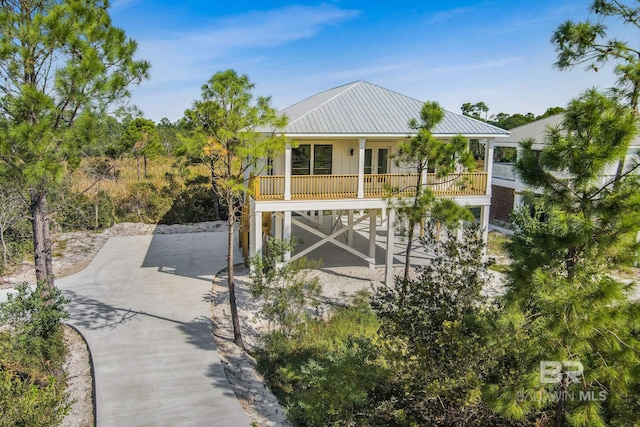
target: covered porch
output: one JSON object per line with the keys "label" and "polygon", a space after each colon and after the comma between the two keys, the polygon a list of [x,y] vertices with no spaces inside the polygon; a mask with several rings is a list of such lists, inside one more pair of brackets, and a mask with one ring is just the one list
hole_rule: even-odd
{"label": "covered porch", "polygon": [[[414,195],[418,174],[368,174],[361,176],[356,174],[348,175],[303,175],[258,176],[254,178],[253,187],[253,195],[256,201],[279,200],[342,199],[373,198],[382,198],[392,196],[409,196]],[[443,178],[437,176],[433,173],[424,174],[423,181],[429,189],[439,196],[484,195],[487,190],[487,172],[469,172],[465,173],[452,174]]]}

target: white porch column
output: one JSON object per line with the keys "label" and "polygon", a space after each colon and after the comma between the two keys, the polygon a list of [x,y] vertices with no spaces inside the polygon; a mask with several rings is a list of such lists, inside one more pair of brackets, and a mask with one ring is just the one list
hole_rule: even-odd
{"label": "white porch column", "polygon": [[[354,233],[353,228],[350,228],[347,233],[347,244],[349,245],[353,245],[354,239]],[[353,223],[354,211],[355,210],[351,209],[349,210],[348,211],[348,226],[349,226]]]}
{"label": "white porch column", "polygon": [[276,213],[274,216],[275,226],[275,237],[276,239],[283,240],[283,218]]}
{"label": "white porch column", "polygon": [[[488,228],[489,224],[490,206],[486,205],[488,206],[481,206],[481,215],[480,213],[481,219],[482,239],[485,244],[486,245],[487,244],[488,240]],[[485,247],[484,252],[485,254],[486,252],[486,246]]]}
{"label": "white porch column", "polygon": [[256,246],[255,242],[256,238],[256,231],[254,225],[253,217],[256,215],[255,210],[255,200],[251,199],[250,200],[249,225],[249,257],[255,256],[256,252],[255,250]]}
{"label": "white porch column", "polygon": [[369,257],[373,260],[370,264],[370,269],[374,268],[376,264],[375,256],[376,248],[376,227],[377,209],[370,209],[369,214]]}
{"label": "white porch column", "polygon": [[253,218],[252,231],[254,235],[255,242],[253,246],[254,256],[262,256],[263,237],[262,226],[262,212],[255,212]]}
{"label": "white porch column", "polygon": [[291,180],[292,158],[292,151],[291,144],[287,143],[285,150],[285,171],[284,194],[284,200],[291,200]]}
{"label": "white porch column", "polygon": [[359,140],[358,175],[358,181],[357,198],[361,199],[364,198],[364,171],[365,149],[366,139],[362,138]]}
{"label": "white porch column", "polygon": [[[291,219],[292,215],[291,211],[285,211],[283,220],[282,239],[287,240],[291,238],[291,233],[292,229],[291,224]],[[285,262],[288,262],[290,260],[291,254],[290,252],[286,252],[284,258]]]}
{"label": "white porch column", "polygon": [[492,177],[492,173],[494,153],[494,139],[488,138],[486,142],[485,148],[485,152],[484,171],[487,175],[487,182],[486,195],[491,196]]}
{"label": "white porch column", "polygon": [[393,283],[393,259],[395,231],[394,229],[395,215],[395,209],[389,209],[387,221],[387,235],[386,250],[385,273],[385,284],[390,287]]}

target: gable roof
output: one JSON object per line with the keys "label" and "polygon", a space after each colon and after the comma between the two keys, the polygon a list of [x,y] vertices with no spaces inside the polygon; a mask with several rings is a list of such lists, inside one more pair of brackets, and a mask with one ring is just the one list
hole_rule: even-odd
{"label": "gable roof", "polygon": [[[289,122],[283,132],[290,136],[392,136],[405,137],[416,133],[407,125],[412,118],[418,119],[424,102],[418,100],[364,81],[357,81],[352,83],[337,87],[317,94],[286,108],[280,112],[289,118]],[[501,137],[508,136],[509,132],[475,119],[446,111],[444,119],[434,127],[433,134],[439,136],[450,136],[460,134],[470,137]]]}

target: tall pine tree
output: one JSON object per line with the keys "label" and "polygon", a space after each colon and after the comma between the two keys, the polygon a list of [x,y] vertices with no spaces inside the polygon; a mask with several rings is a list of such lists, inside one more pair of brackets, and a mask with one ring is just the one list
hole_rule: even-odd
{"label": "tall pine tree", "polygon": [[34,256],[37,279],[53,286],[53,273],[47,197],[51,189],[60,183],[64,175],[64,164],[77,164],[81,145],[87,141],[77,133],[86,134],[87,124],[91,122],[95,112],[128,95],[127,87],[147,77],[148,63],[133,59],[138,45],[127,37],[122,29],[112,26],[108,11],[109,1],[91,0],[82,1],[66,0],[33,0],[29,1],[0,1],[0,150],[0,175],[11,179],[28,192],[34,240]]}
{"label": "tall pine tree", "polygon": [[[411,198],[399,197],[390,204],[397,210],[399,222],[406,224],[407,244],[405,255],[405,268],[403,277],[405,282],[409,280],[410,264],[416,226],[424,221],[426,216],[430,215],[434,219],[441,220],[449,224],[457,224],[459,219],[472,220],[473,216],[467,208],[458,205],[450,199],[438,199],[429,187],[439,182],[426,182],[424,178],[425,174],[429,169],[433,170],[440,181],[445,181],[450,174],[459,171],[465,171],[473,168],[474,164],[473,155],[468,149],[468,140],[461,135],[457,135],[450,140],[440,140],[433,136],[432,132],[436,125],[444,119],[444,111],[436,101],[429,101],[424,103],[420,113],[420,120],[412,119],[408,125],[417,132],[415,136],[399,144],[398,151],[393,157],[397,165],[404,165],[415,170],[416,175],[415,192]],[[406,188],[400,190],[406,192]]]}
{"label": "tall pine tree", "polygon": [[[253,191],[248,185],[249,171],[259,174],[261,170],[268,168],[267,159],[273,158],[285,150],[286,140],[284,136],[275,132],[286,125],[287,118],[279,115],[270,105],[270,97],[258,97],[254,102],[253,93],[254,85],[246,75],[238,75],[233,69],[215,73],[202,88],[202,99],[194,102],[192,109],[185,111],[185,122],[196,132],[185,148],[189,155],[206,157],[211,170],[213,188],[224,203],[227,212],[228,230],[228,249],[227,260],[229,296],[235,343],[243,347],[235,295],[234,270],[234,252],[233,239],[237,214],[241,208],[244,195]],[[273,128],[274,132],[267,137],[255,130],[263,126]]]}
{"label": "tall pine tree", "polygon": [[[552,420],[554,426],[613,425],[633,425],[637,420],[638,402],[633,390],[638,387],[638,371],[640,367],[640,327],[639,306],[628,298],[634,284],[625,284],[610,273],[612,267],[632,263],[637,253],[636,233],[640,230],[640,198],[637,154],[626,166],[622,174],[615,174],[618,160],[626,153],[632,140],[637,134],[638,120],[632,110],[592,89],[569,103],[562,126],[547,131],[546,146],[540,153],[532,150],[532,141],[522,141],[523,154],[516,164],[522,181],[537,191],[531,206],[517,211],[513,217],[516,232],[508,249],[513,260],[504,300],[504,311],[498,325],[497,344],[504,349],[503,370],[489,389],[497,411],[513,419],[534,418],[539,422]],[[550,375],[541,369],[549,366],[545,360],[556,364]],[[580,375],[571,375],[580,371],[580,363],[585,371]]]}

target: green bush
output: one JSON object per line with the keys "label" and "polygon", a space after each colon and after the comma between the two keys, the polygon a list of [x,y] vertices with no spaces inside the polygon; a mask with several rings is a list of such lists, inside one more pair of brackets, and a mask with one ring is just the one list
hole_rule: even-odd
{"label": "green bush", "polygon": [[387,371],[377,363],[378,352],[375,343],[379,322],[364,300],[360,299],[355,306],[337,309],[328,321],[308,320],[288,339],[280,330],[265,336],[263,348],[257,353],[259,368],[264,375],[271,390],[277,395],[287,412],[288,418],[294,425],[307,426],[345,425],[369,425],[367,415],[376,385],[386,383]]}
{"label": "green bush", "polygon": [[44,283],[39,283],[33,291],[25,282],[16,287],[17,294],[9,294],[6,302],[0,303],[0,324],[8,325],[11,345],[21,357],[18,362],[24,365],[36,366],[41,365],[44,369],[50,361],[56,364],[62,362],[65,352],[60,321],[68,316],[63,306],[68,302],[57,288],[51,288]]}
{"label": "green bush", "polygon": [[[57,222],[60,227],[63,231],[67,231],[103,229],[111,227],[116,222],[115,207],[113,200],[107,192],[103,190],[99,190],[95,195],[93,200],[86,194],[80,194],[76,196],[67,203],[64,204]],[[96,221],[96,200],[97,202],[97,224]]]}
{"label": "green bush", "polygon": [[64,382],[59,380],[52,376],[45,377],[46,380],[24,379],[18,373],[7,370],[0,370],[0,427],[49,427],[59,425],[69,408],[69,404],[65,401],[64,390]]}
{"label": "green bush", "polygon": [[134,222],[157,223],[169,209],[171,203],[169,198],[164,197],[155,185],[149,182],[137,182],[129,187],[129,195],[123,200],[119,204],[116,208],[116,214],[121,220]]}
{"label": "green bush", "polygon": [[165,224],[190,223],[221,220],[217,216],[212,208],[214,201],[214,197],[213,192],[210,186],[192,185],[179,192],[175,198],[171,207],[159,222]]}
{"label": "green bush", "polygon": [[309,277],[309,270],[319,268],[321,261],[317,260],[308,260],[305,256],[285,264],[285,254],[293,251],[295,244],[293,239],[287,240],[272,239],[268,240],[266,257],[257,256],[251,260],[252,267],[250,277],[252,294],[254,298],[263,297],[261,313],[266,317],[270,325],[275,324],[279,331],[288,337],[292,336],[298,326],[311,318],[312,309],[317,313],[320,301],[319,299],[322,289],[317,277]]}
{"label": "green bush", "polygon": [[17,294],[9,296],[7,301],[0,304],[0,325],[4,325],[0,337],[0,427],[9,426],[57,426],[68,411],[69,405],[64,391],[65,383],[61,373],[65,349],[60,320],[68,316],[63,307],[66,302],[57,288],[50,288],[44,284],[39,284],[33,291],[24,283],[17,287]]}

